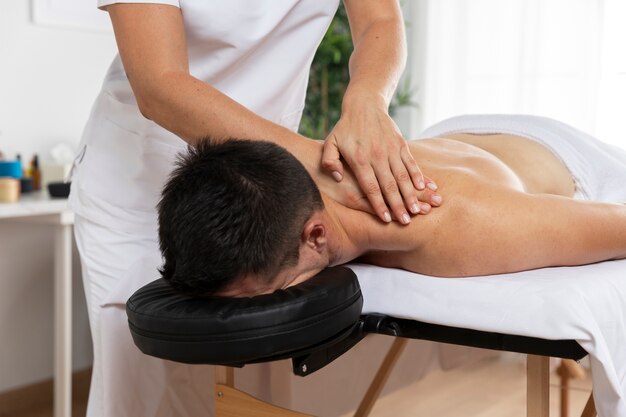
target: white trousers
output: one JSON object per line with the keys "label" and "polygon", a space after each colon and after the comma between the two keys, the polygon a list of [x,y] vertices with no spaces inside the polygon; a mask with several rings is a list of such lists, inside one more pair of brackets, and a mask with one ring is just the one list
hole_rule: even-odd
{"label": "white trousers", "polygon": [[94,349],[94,361],[87,417],[159,417],[163,416],[192,417],[213,415],[212,396],[213,373],[211,366],[187,365],[162,360],[142,354],[133,343],[128,326],[125,310],[125,301],[137,288],[159,277],[157,270],[161,262],[156,235],[143,237],[102,226],[80,216],[75,216],[75,236],[81,259],[83,279]]}

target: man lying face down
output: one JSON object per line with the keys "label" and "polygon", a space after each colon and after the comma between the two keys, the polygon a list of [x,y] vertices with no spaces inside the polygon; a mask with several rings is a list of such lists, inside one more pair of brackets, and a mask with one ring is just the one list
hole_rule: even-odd
{"label": "man lying face down", "polygon": [[[317,187],[302,165],[284,149],[267,142],[232,140],[219,145],[212,145],[207,141],[200,142],[196,148],[189,147],[187,154],[181,157],[177,167],[164,189],[159,207],[159,232],[161,248],[165,261],[161,274],[175,287],[187,293],[198,294],[226,293],[235,295],[242,293],[252,294],[269,292],[288,285],[294,280],[308,278],[329,264],[328,250],[313,252],[301,246],[304,224],[318,224],[310,220],[322,217],[324,205]],[[317,226],[310,239],[320,246],[324,243],[326,230]],[[301,268],[310,271],[304,278],[298,272]]]}
{"label": "man lying face down", "polygon": [[[436,180],[446,203],[427,215],[414,217],[408,226],[381,223],[375,216],[348,208],[321,194],[304,167],[286,150],[269,142],[233,140],[220,144],[201,143],[181,157],[164,190],[159,207],[160,244],[164,260],[162,274],[177,290],[194,295],[250,296],[270,292],[302,282],[328,266],[345,263],[352,260],[442,277],[459,277],[505,273],[550,266],[584,264],[626,257],[626,209],[623,205],[574,200],[574,186],[571,176],[560,160],[536,142],[514,135],[459,135],[411,142],[411,149],[423,170]],[[517,161],[530,159],[539,164],[531,169]]]}

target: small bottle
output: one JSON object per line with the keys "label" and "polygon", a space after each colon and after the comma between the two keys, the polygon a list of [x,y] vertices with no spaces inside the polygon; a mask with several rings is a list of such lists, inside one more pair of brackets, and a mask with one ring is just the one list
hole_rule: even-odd
{"label": "small bottle", "polygon": [[22,159],[21,154],[18,153],[16,156],[16,160],[18,161],[20,166],[21,176],[23,179],[26,175],[25,176],[25,171],[23,168],[23,163]]}
{"label": "small bottle", "polygon": [[39,165],[38,155],[36,154],[35,154],[32,160],[31,167],[32,167],[32,171],[31,175],[33,180],[33,188],[36,192],[37,191],[41,190],[41,185],[42,187],[41,180],[41,171]]}

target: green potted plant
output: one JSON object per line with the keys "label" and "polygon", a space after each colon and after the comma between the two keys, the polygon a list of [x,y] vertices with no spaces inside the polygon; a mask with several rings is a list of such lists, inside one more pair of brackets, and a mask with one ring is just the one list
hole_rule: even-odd
{"label": "green potted plant", "polygon": [[[337,12],[317,50],[311,66],[307,93],[303,115],[298,131],[309,138],[324,139],[340,118],[342,98],[349,82],[349,75],[348,64],[353,47],[347,15],[342,3]],[[406,120],[410,115],[410,108],[418,105],[411,100],[415,92],[408,77],[399,86],[390,105],[390,114],[396,121],[402,130],[408,125]]]}
{"label": "green potted plant", "polygon": [[324,139],[339,119],[341,112],[341,102],[349,81],[348,61],[353,49],[352,41],[346,12],[343,4],[341,4],[317,50],[311,66],[307,93],[303,115],[299,131],[305,136],[318,139]]}

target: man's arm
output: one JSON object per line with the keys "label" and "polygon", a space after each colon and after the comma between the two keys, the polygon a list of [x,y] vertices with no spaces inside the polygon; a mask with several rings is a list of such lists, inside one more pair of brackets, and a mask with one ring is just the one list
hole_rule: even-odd
{"label": "man's arm", "polygon": [[420,251],[419,258],[428,260],[429,268],[425,273],[440,276],[469,276],[511,272],[554,266],[576,266],[608,260],[626,258],[626,205],[580,201],[553,195],[533,195],[504,188],[482,187],[448,202],[442,214],[442,221],[437,225],[431,221],[433,237]]}

